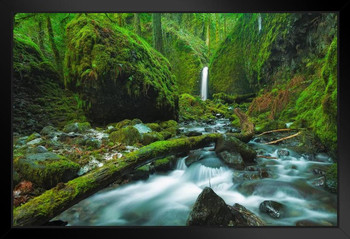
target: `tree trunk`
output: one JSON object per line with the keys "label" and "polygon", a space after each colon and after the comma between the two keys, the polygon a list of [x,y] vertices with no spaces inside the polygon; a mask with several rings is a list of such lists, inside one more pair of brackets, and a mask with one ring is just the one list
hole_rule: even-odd
{"label": "tree trunk", "polygon": [[206,135],[174,139],[163,141],[159,141],[143,147],[136,151],[128,154],[121,159],[111,161],[104,165],[104,166],[72,180],[66,183],[60,183],[55,187],[45,192],[41,195],[14,209],[13,214],[13,226],[38,226],[43,224],[80,201],[106,187],[110,184],[120,179],[125,175],[131,172],[137,167],[141,166],[153,160],[158,158],[176,154],[199,148],[204,147],[213,142],[216,142],[221,136],[221,134],[206,134]]}
{"label": "tree trunk", "polygon": [[152,22],[153,20],[153,44],[155,49],[162,53],[164,53],[163,44],[162,34],[161,19],[161,13],[155,13],[151,14],[153,15]]}
{"label": "tree trunk", "polygon": [[38,37],[39,47],[43,54],[45,55],[44,41],[44,37],[45,33],[44,35],[43,25],[43,21],[40,15],[39,15],[37,19],[38,21]]}
{"label": "tree trunk", "polygon": [[56,44],[54,40],[54,35],[52,27],[51,20],[50,16],[47,15],[46,19],[47,27],[49,38],[49,39],[54,56],[57,69],[61,78],[62,80],[63,78],[63,70],[60,55]]}
{"label": "tree trunk", "polygon": [[138,36],[141,36],[141,27],[139,13],[134,13],[134,27],[135,31]]}

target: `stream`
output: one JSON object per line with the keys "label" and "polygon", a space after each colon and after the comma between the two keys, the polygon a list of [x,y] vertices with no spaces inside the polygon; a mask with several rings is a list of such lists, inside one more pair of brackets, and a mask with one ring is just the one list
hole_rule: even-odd
{"label": "stream", "polygon": [[[185,226],[189,214],[198,196],[205,187],[209,186],[229,205],[239,203],[263,219],[267,226],[295,226],[298,221],[309,220],[325,226],[335,226],[337,222],[337,199],[336,194],[329,193],[320,186],[320,175],[315,174],[315,170],[325,170],[331,165],[332,159],[325,155],[318,155],[322,160],[314,161],[287,148],[259,143],[253,139],[249,143],[257,152],[277,159],[257,158],[255,165],[249,166],[242,170],[237,170],[227,167],[217,156],[213,150],[214,144],[198,150],[201,155],[200,160],[186,167],[185,161],[188,156],[178,158],[176,168],[166,173],[155,173],[145,180],[133,181],[123,185],[111,186],[85,199],[63,212],[52,220],[60,220],[68,222],[67,226]],[[184,132],[194,131],[203,133],[218,132],[223,133],[234,130],[227,119],[218,119],[210,124],[198,122],[194,123],[180,124],[180,129]],[[259,211],[259,204],[265,200],[274,200],[286,206],[282,217],[275,218]]]}

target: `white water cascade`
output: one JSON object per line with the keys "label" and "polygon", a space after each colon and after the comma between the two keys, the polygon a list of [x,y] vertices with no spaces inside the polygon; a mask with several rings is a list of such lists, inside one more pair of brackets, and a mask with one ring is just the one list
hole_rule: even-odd
{"label": "white water cascade", "polygon": [[207,99],[208,89],[208,67],[206,67],[208,66],[204,67],[202,71],[201,82],[201,98],[202,100],[206,100]]}
{"label": "white water cascade", "polygon": [[258,23],[259,33],[261,31],[262,25],[262,19],[260,14],[259,13],[258,19]]}

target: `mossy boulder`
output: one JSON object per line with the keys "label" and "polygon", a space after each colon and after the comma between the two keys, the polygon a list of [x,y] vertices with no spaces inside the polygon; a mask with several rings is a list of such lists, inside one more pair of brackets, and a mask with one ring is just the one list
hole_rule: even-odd
{"label": "mossy boulder", "polygon": [[66,182],[72,179],[77,176],[77,173],[80,167],[77,163],[75,163],[64,157],[50,152],[44,153],[30,154],[25,157],[20,158],[14,162],[14,166],[20,173],[25,178],[30,181],[35,183],[40,186],[46,189],[52,188],[60,182]]}
{"label": "mossy boulder", "polygon": [[253,162],[257,154],[255,150],[247,144],[243,142],[237,138],[232,134],[225,134],[217,140],[215,147],[215,152],[218,154],[225,151],[233,153],[239,153],[242,158],[244,162],[248,162],[249,163]]}
{"label": "mossy boulder", "polygon": [[142,136],[136,128],[132,126],[127,126],[127,127],[119,129],[120,130],[115,131],[110,134],[109,138],[113,143],[118,142],[123,143],[127,145],[133,145],[142,141]]}
{"label": "mossy boulder", "polygon": [[163,140],[164,140],[164,138],[162,134],[157,132],[148,132],[150,133],[146,133],[142,135],[142,139],[141,143],[144,145],[147,145],[156,141]]}
{"label": "mossy boulder", "polygon": [[67,49],[65,57],[65,83],[68,88],[79,94],[85,106],[85,111],[90,119],[96,123],[105,124],[124,119],[138,118],[145,122],[151,122],[157,120],[178,119],[178,105],[177,88],[174,75],[170,72],[170,64],[164,57],[141,38],[131,32],[112,24],[102,17],[94,16],[90,14],[78,14],[67,26]]}
{"label": "mossy boulder", "polygon": [[70,132],[79,133],[83,133],[87,131],[89,129],[91,129],[91,126],[89,122],[73,122],[75,123],[70,123],[66,125],[63,129],[63,132],[69,133]]}

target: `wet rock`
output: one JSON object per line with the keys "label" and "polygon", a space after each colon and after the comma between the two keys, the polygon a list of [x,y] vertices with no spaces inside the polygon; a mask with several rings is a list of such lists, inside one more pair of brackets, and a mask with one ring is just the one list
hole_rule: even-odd
{"label": "wet rock", "polygon": [[288,150],[284,149],[278,149],[277,152],[277,154],[279,157],[288,156],[290,155],[290,152]]}
{"label": "wet rock", "polygon": [[217,131],[213,128],[209,127],[205,127],[204,131],[205,129],[205,132],[212,133],[216,132]]}
{"label": "wet rock", "polygon": [[241,153],[233,152],[224,151],[219,153],[218,152],[218,157],[224,161],[226,165],[232,168],[239,170],[243,170],[245,166],[244,162],[240,154]]}
{"label": "wet rock", "polygon": [[206,186],[198,197],[189,216],[187,221],[187,225],[192,226],[201,226],[205,225],[218,226],[261,226],[265,224],[259,217],[247,209],[243,206],[239,204],[234,204],[233,206],[227,205],[223,199],[219,196],[210,188]]}
{"label": "wet rock", "polygon": [[188,131],[190,132],[186,132],[185,135],[189,137],[194,136],[198,136],[202,135],[202,133],[197,131]]}
{"label": "wet rock", "polygon": [[95,138],[90,137],[88,138],[84,141],[84,145],[88,146],[86,147],[92,147],[90,148],[96,149],[100,148],[102,144],[101,141]]}
{"label": "wet rock", "polygon": [[320,162],[330,163],[333,162],[332,158],[327,155],[328,154],[323,153],[319,153],[315,155],[314,160]]}
{"label": "wet rock", "polygon": [[316,175],[320,175],[324,176],[326,173],[324,170],[317,168],[313,169],[312,172]]}
{"label": "wet rock", "polygon": [[267,201],[264,201],[260,204],[259,209],[262,212],[267,214],[273,218],[277,218],[276,219],[283,217],[285,213],[285,205],[282,204],[278,202],[270,200],[265,200]]}
{"label": "wet rock", "polygon": [[44,136],[51,136],[55,135],[56,132],[57,134],[57,129],[55,127],[51,126],[46,126],[39,132]]}
{"label": "wet rock", "polygon": [[194,205],[192,210],[189,215],[187,222],[187,226],[200,225],[207,225],[226,226],[233,223],[232,221],[233,217],[230,208],[226,204],[224,200],[220,197],[210,188],[206,187],[200,194],[197,199]]}
{"label": "wet rock", "polygon": [[187,158],[185,159],[185,163],[187,167],[188,167],[195,162],[196,162],[202,159],[203,157],[203,151],[201,150],[191,150]]}
{"label": "wet rock", "polygon": [[255,150],[248,145],[249,144],[244,143],[232,135],[226,134],[224,135],[218,139],[216,144],[215,147],[215,151],[218,155],[221,152],[225,151],[232,152],[239,152],[245,162],[253,162],[256,156],[256,154]]}
{"label": "wet rock", "polygon": [[247,209],[243,206],[237,203],[236,202],[233,206],[229,206],[230,209],[234,219],[234,225],[237,226],[264,226],[265,224],[265,222],[260,218],[256,215]]}
{"label": "wet rock", "polygon": [[45,146],[40,145],[36,147],[35,150],[36,153],[44,153],[49,151],[44,147]]}
{"label": "wet rock", "polygon": [[325,177],[323,176],[312,180],[311,183],[313,186],[319,187],[323,187],[325,184]]}
{"label": "wet rock", "polygon": [[89,122],[84,122],[80,123],[78,122],[74,122],[76,123],[71,123],[64,126],[63,131],[63,132],[68,133],[72,132],[77,133],[83,133],[87,131],[89,129],[91,129],[91,126]]}

